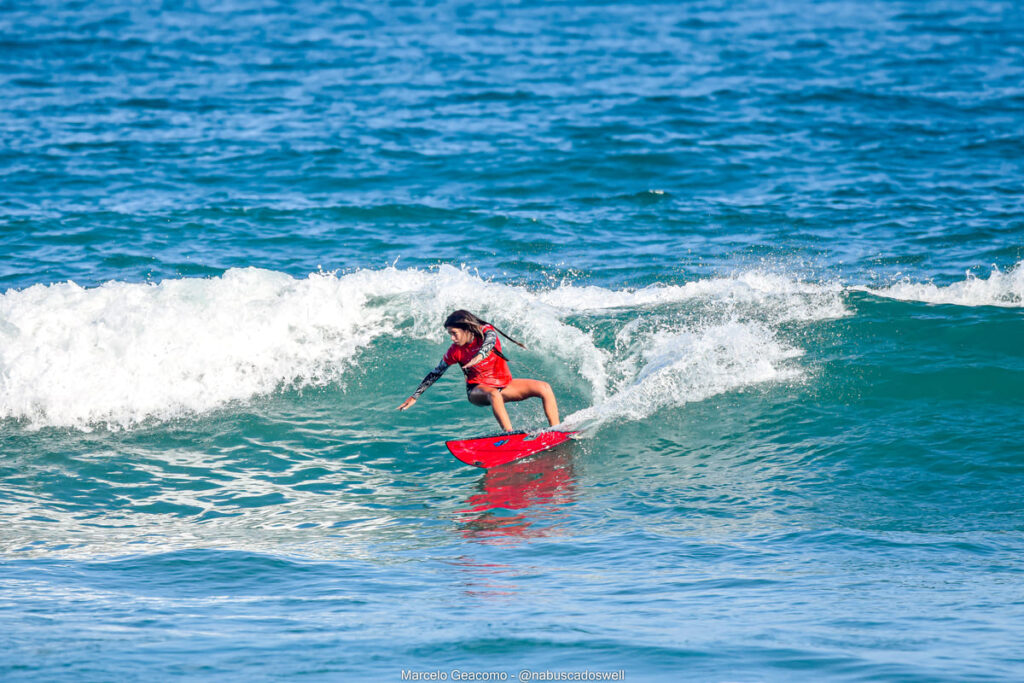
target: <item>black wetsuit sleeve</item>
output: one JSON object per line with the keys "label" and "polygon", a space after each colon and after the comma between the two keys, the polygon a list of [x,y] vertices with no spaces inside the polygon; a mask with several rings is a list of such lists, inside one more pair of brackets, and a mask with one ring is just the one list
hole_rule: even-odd
{"label": "black wetsuit sleeve", "polygon": [[477,354],[476,355],[484,359],[489,355],[496,345],[498,337],[496,332],[492,329],[485,332],[482,344]]}
{"label": "black wetsuit sleeve", "polygon": [[449,366],[446,362],[442,359],[438,365],[429,373],[426,376],[412,395],[413,398],[418,399],[422,393],[441,377],[445,372]]}

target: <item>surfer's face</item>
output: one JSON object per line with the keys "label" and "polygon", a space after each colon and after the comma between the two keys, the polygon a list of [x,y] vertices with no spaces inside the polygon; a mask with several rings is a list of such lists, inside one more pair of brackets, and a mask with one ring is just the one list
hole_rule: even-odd
{"label": "surfer's face", "polygon": [[462,346],[470,342],[473,337],[472,333],[466,330],[460,328],[448,327],[447,331],[455,345]]}

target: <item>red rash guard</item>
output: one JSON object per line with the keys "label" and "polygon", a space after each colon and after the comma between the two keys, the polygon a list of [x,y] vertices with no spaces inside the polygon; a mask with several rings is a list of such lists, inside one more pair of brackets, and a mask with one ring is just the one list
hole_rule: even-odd
{"label": "red rash guard", "polygon": [[[481,361],[468,369],[464,369],[467,384],[481,384],[498,387],[503,387],[509,384],[512,379],[508,364],[499,354],[501,350],[501,341],[497,339],[493,350]],[[444,355],[444,362],[450,365],[458,363],[460,367],[478,354],[483,343],[482,339],[476,339],[462,347],[453,344]],[[486,325],[480,329],[485,336],[488,331],[494,331],[494,326]]]}

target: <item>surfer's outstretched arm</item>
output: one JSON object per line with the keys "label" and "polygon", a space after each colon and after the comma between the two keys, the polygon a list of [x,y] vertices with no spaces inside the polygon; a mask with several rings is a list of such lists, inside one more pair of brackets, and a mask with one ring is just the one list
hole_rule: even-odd
{"label": "surfer's outstretched arm", "polygon": [[427,374],[413,394],[402,403],[397,409],[403,411],[411,407],[422,394],[422,393],[442,376],[449,366],[443,359],[431,372]]}

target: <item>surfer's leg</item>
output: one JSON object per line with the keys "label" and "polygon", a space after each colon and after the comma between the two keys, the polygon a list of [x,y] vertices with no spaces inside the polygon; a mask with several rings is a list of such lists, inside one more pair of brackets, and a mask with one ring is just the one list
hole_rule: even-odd
{"label": "surfer's leg", "polygon": [[550,426],[555,426],[560,422],[557,404],[553,391],[548,383],[539,380],[516,378],[511,381],[501,393],[504,402],[512,402],[534,397],[538,397],[542,399],[544,411]]}
{"label": "surfer's leg", "polygon": [[504,431],[509,432],[513,430],[504,404],[503,389],[485,385],[476,385],[469,394],[469,398],[471,402],[477,405],[485,405],[490,404],[494,415],[499,424]]}
{"label": "surfer's leg", "polygon": [[480,385],[472,384],[474,385],[467,385],[467,397],[470,403],[477,406],[486,407],[490,405],[490,401],[487,392],[482,389]]}

